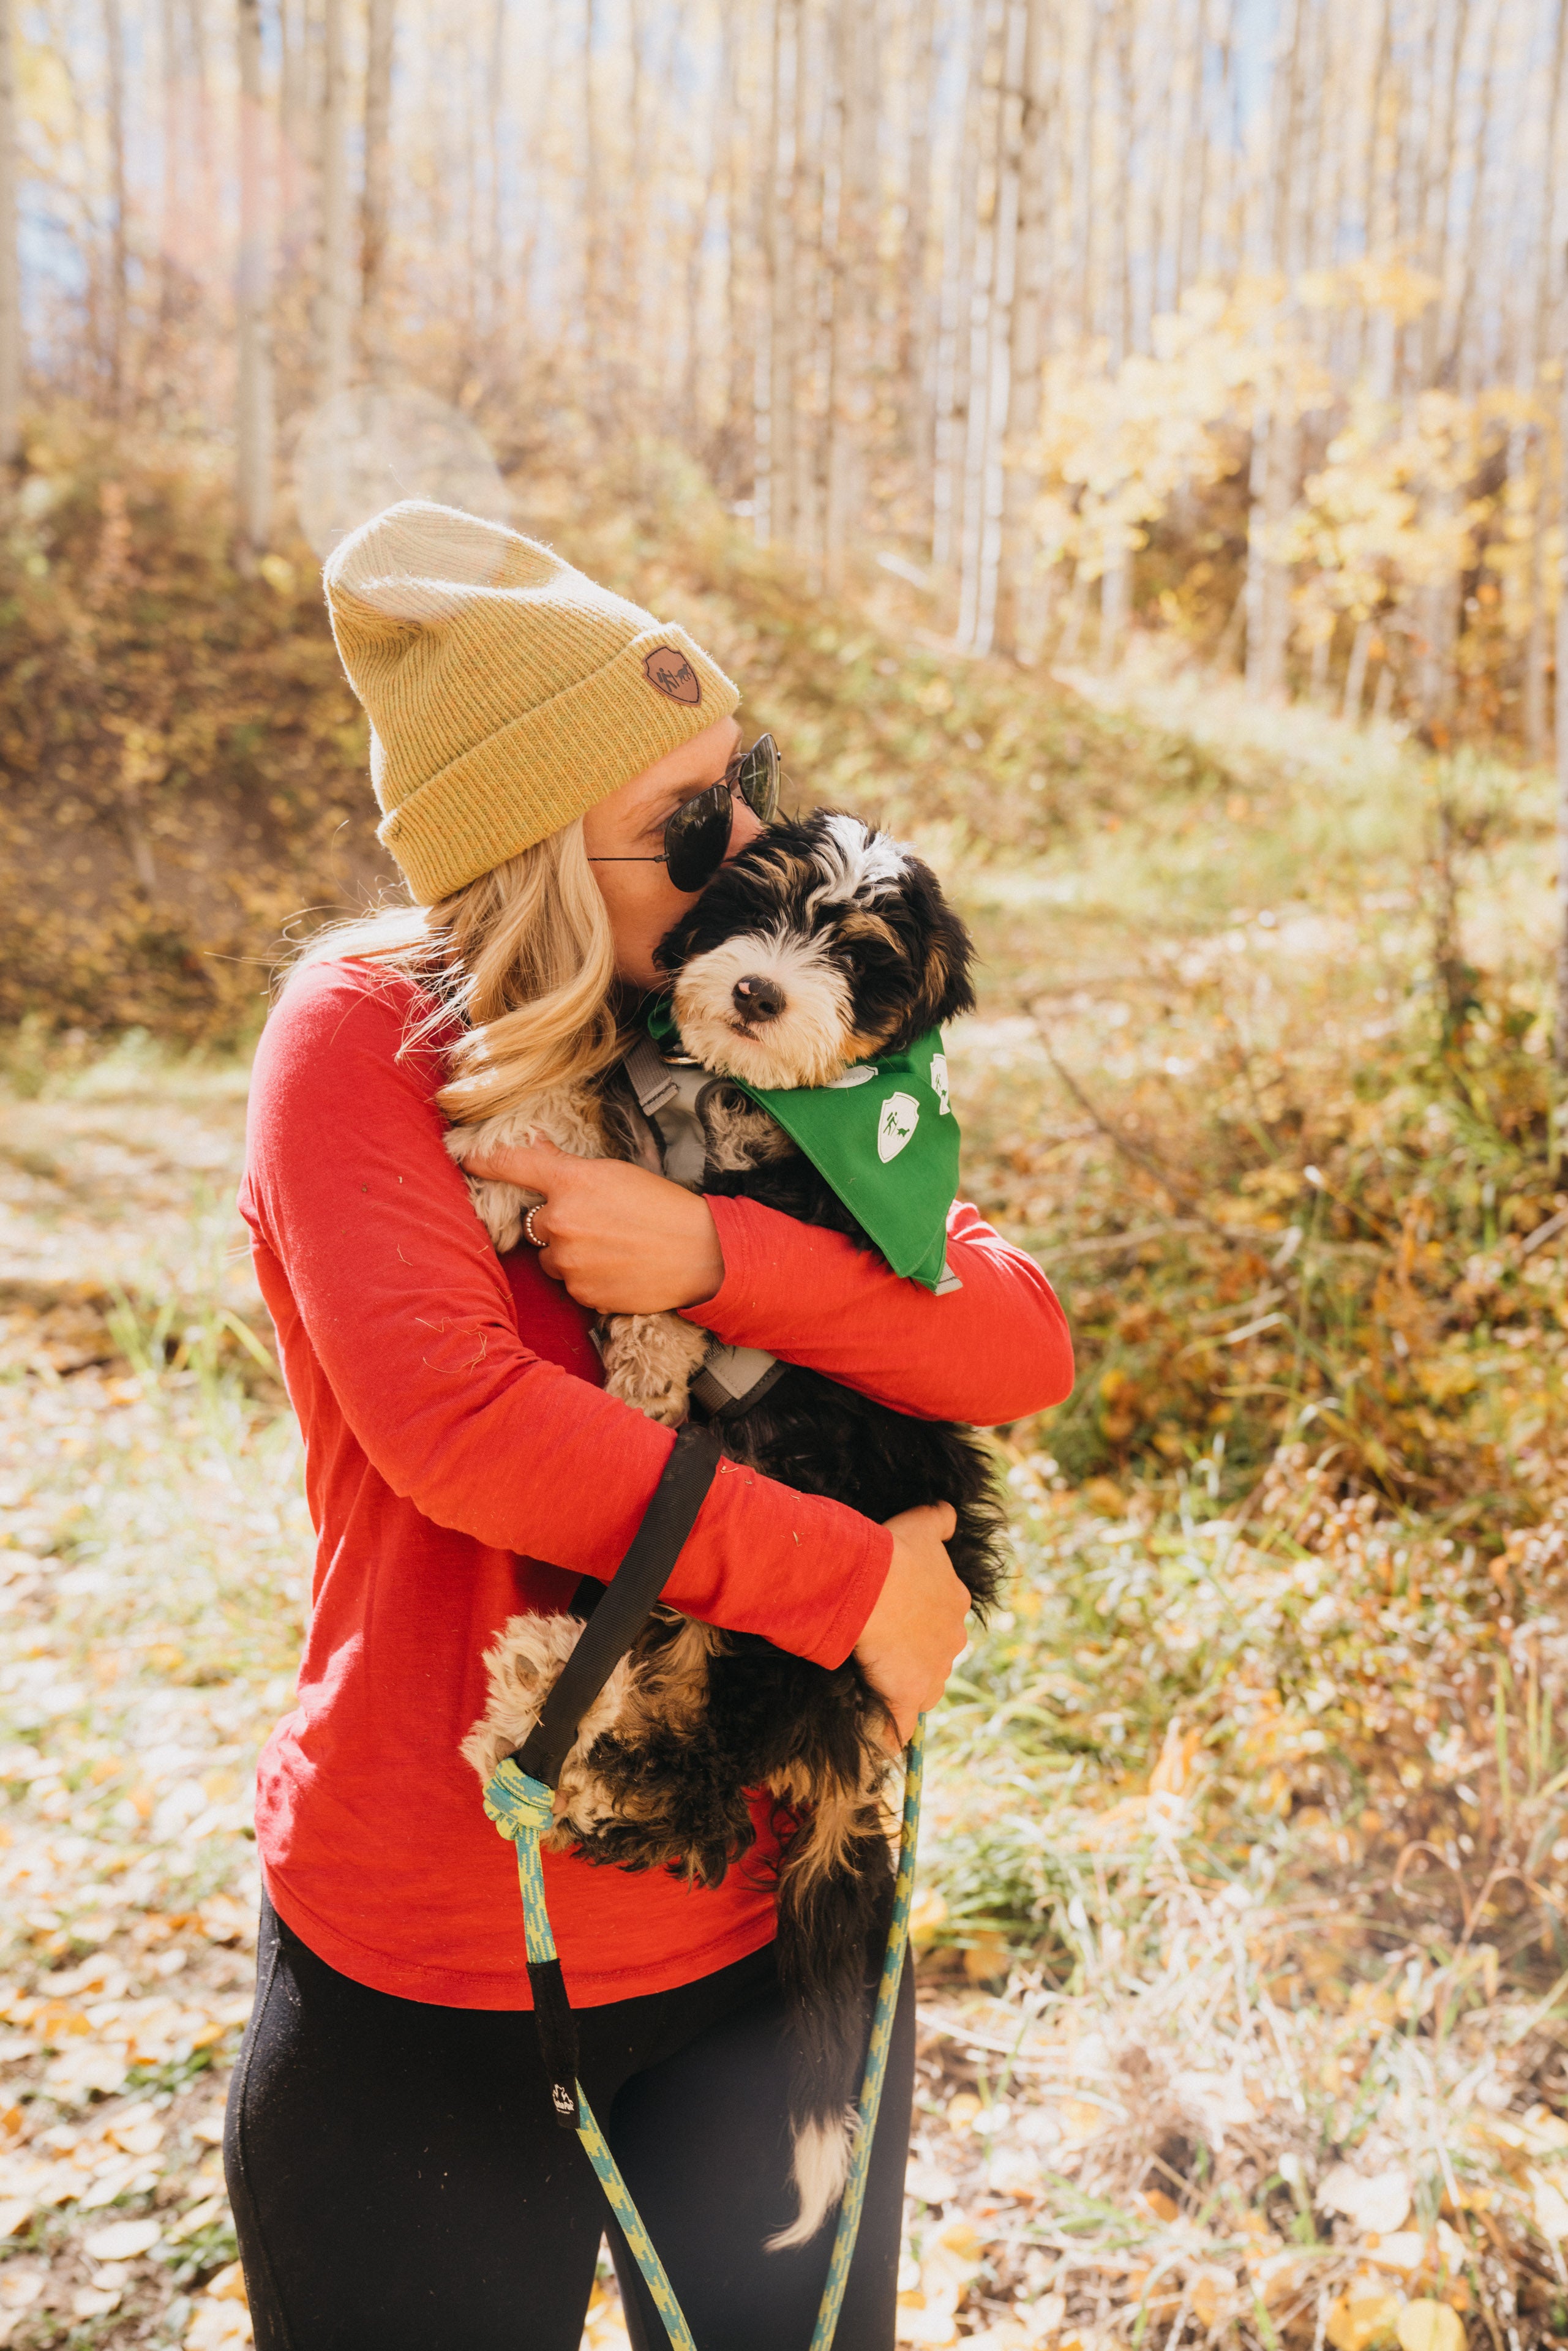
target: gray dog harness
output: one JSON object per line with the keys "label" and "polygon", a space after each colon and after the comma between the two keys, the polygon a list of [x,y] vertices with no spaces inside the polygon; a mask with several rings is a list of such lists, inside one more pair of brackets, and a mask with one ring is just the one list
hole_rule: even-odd
{"label": "gray dog harness", "polygon": [[[630,1048],[622,1063],[656,1149],[662,1173],[690,1190],[699,1187],[707,1160],[707,1141],[702,1113],[705,1096],[725,1083],[688,1058],[666,1061],[645,1034]],[[759,1348],[732,1347],[710,1337],[706,1360],[691,1384],[691,1395],[712,1421],[737,1418],[761,1398],[789,1366]]]}

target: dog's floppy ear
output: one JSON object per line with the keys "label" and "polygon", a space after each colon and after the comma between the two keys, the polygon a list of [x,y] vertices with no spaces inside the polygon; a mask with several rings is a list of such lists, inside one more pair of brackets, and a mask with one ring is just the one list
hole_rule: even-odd
{"label": "dog's floppy ear", "polygon": [[968,932],[946,898],[936,876],[924,862],[911,856],[906,864],[904,901],[914,927],[913,951],[920,972],[908,1016],[889,1043],[892,1050],[901,1050],[919,1036],[976,1008],[976,999],[971,980],[974,949]]}

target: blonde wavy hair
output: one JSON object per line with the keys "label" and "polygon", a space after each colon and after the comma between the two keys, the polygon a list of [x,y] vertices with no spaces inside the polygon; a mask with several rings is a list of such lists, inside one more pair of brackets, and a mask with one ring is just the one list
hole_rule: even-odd
{"label": "blonde wavy hair", "polygon": [[543,1092],[585,1084],[610,1065],[622,1051],[613,943],[608,914],[588,861],[580,818],[431,906],[392,904],[318,933],[291,962],[286,981],[319,962],[351,956],[412,979],[436,999],[429,1014],[413,1024],[402,1044],[405,1052],[458,1017],[463,1030],[449,1049],[451,1075],[435,1100],[453,1123],[468,1124],[514,1110]]}

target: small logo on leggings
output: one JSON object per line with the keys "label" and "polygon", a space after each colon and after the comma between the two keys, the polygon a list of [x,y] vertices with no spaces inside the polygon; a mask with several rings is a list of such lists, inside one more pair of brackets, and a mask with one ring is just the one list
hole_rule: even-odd
{"label": "small logo on leggings", "polygon": [[575,2112],[575,2101],[571,2093],[565,2085],[558,2083],[552,2085],[551,2095],[556,2112],[563,2117],[571,2116]]}

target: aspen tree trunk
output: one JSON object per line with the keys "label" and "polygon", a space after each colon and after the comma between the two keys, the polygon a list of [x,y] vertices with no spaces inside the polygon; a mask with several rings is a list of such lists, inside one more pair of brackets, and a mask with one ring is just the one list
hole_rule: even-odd
{"label": "aspen tree trunk", "polygon": [[763,101],[762,149],[758,172],[758,244],[766,292],[757,309],[759,329],[753,381],[753,440],[756,462],[752,527],[758,545],[769,545],[777,528],[778,463],[777,369],[785,229],[781,194],[782,153],[781,96],[785,0],[771,0],[766,31],[767,81]]}
{"label": "aspen tree trunk", "polygon": [[1341,716],[1358,727],[1362,719],[1367,664],[1374,634],[1374,627],[1371,619],[1364,617],[1358,622],[1354,631],[1346,672],[1341,705]]}
{"label": "aspen tree trunk", "polygon": [[16,0],[0,0],[0,501],[9,496],[11,473],[19,453],[23,360],[18,254]]}
{"label": "aspen tree trunk", "polygon": [[959,603],[956,642],[965,650],[981,651],[981,599],[993,443],[997,437],[995,410],[998,349],[993,319],[1010,256],[1010,232],[1004,216],[1010,203],[1016,214],[1016,174],[1009,151],[1009,119],[1017,112],[1004,85],[1019,0],[986,0],[978,15],[983,40],[977,148],[974,159],[977,181],[975,243],[967,291],[967,398],[958,510]]}
{"label": "aspen tree trunk", "polygon": [[988,42],[987,85],[989,97],[987,146],[971,302],[971,386],[964,476],[964,525],[960,543],[961,572],[956,642],[967,651],[989,652],[993,632],[1001,524],[1003,439],[1007,410],[1021,148],[1023,48],[1028,18],[1024,0],[1000,0]]}
{"label": "aspen tree trunk", "polygon": [[[504,174],[503,121],[506,88],[506,60],[507,0],[492,0],[490,26],[487,84],[486,94],[487,189],[488,204],[486,229],[486,326],[492,340],[499,335],[503,324],[505,299]],[[389,11],[387,26],[388,77],[390,82],[392,26]]]}
{"label": "aspen tree trunk", "polygon": [[933,376],[932,322],[927,271],[932,214],[932,113],[936,68],[936,0],[915,0],[911,25],[910,96],[911,116],[907,171],[904,235],[900,274],[900,323],[897,373],[902,393],[905,433],[916,490],[928,530],[934,494],[936,396]]}
{"label": "aspen tree trunk", "polygon": [[[1547,336],[1557,270],[1556,236],[1560,128],[1565,63],[1568,59],[1568,0],[1556,0],[1552,68],[1546,101],[1544,151],[1545,165],[1540,191],[1541,225],[1536,254],[1536,290],[1530,322],[1529,380],[1521,370],[1521,389],[1533,389]],[[1530,623],[1523,652],[1523,722],[1527,758],[1538,765],[1546,756],[1546,660],[1548,637],[1542,544],[1552,517],[1546,437],[1537,427],[1529,437],[1536,457],[1529,561]]]}
{"label": "aspen tree trunk", "polygon": [[240,232],[237,282],[238,361],[236,444],[238,528],[235,559],[243,574],[253,571],[270,538],[275,427],[270,346],[270,249],[265,179],[261,0],[238,0]]}
{"label": "aspen tree trunk", "polygon": [[159,244],[158,298],[160,324],[166,337],[174,308],[176,272],[173,256],[179,238],[182,126],[181,118],[178,43],[174,0],[160,0],[159,36],[161,83],[161,211]]}
{"label": "aspen tree trunk", "polygon": [[726,490],[744,487],[750,496],[754,532],[757,528],[761,492],[757,445],[758,384],[765,359],[765,333],[757,297],[757,278],[760,258],[759,206],[763,195],[766,163],[747,180],[743,174],[743,158],[750,155],[755,121],[745,71],[747,30],[735,11],[726,9],[720,18],[722,100],[718,132],[723,154],[722,198],[726,225],[725,332],[727,366],[726,406],[716,469]]}
{"label": "aspen tree trunk", "polygon": [[831,586],[841,580],[845,556],[859,525],[870,426],[872,341],[876,245],[878,11],[865,0],[834,0],[840,107],[837,214],[833,243],[831,284],[833,304],[828,412],[828,471],[824,540],[824,577]]}
{"label": "aspen tree trunk", "polygon": [[602,319],[600,148],[595,101],[593,58],[596,27],[596,0],[585,0],[581,57],[581,103],[583,142],[583,322],[588,352],[591,384],[596,385],[602,360],[601,339]]}
{"label": "aspen tree trunk", "polygon": [[318,386],[320,398],[330,399],[349,388],[350,334],[347,62],[345,51],[345,0],[323,0],[323,86],[321,120],[322,282],[319,293]]}
{"label": "aspen tree trunk", "polygon": [[821,580],[825,479],[825,419],[822,397],[831,317],[823,312],[829,287],[822,262],[825,200],[822,104],[826,95],[827,66],[817,37],[824,30],[812,9],[798,1],[795,12],[793,160],[790,192],[795,373],[792,403],[791,544],[809,561],[814,580]]}
{"label": "aspen tree trunk", "polygon": [[995,635],[998,648],[1025,664],[1037,658],[1041,634],[1041,603],[1036,572],[1037,540],[1031,510],[1040,490],[1039,462],[1032,446],[1039,433],[1047,336],[1051,138],[1056,118],[1051,33],[1052,0],[1027,0],[1020,114],[1017,245],[1005,434],[1000,572]]}
{"label": "aspen tree trunk", "polygon": [[1177,308],[1188,285],[1202,274],[1204,218],[1209,143],[1206,116],[1206,70],[1208,0],[1197,0],[1180,165],[1173,293]]}
{"label": "aspen tree trunk", "polygon": [[108,137],[111,220],[106,364],[110,405],[115,415],[122,413],[127,396],[129,275],[125,125],[124,46],[120,0],[103,0],[106,80],[106,126]]}
{"label": "aspen tree trunk", "polygon": [[[956,172],[945,246],[934,478],[932,560],[941,569],[951,564],[961,548],[964,525],[964,463],[971,396],[971,314],[975,284],[980,174],[977,168],[965,167]],[[984,139],[987,37],[989,0],[970,0],[962,152],[966,159],[978,158]]]}
{"label": "aspen tree trunk", "polygon": [[[1132,82],[1133,0],[1113,0],[1112,71],[1115,90],[1118,133],[1116,176],[1109,207],[1112,226],[1105,300],[1111,379],[1116,380],[1130,352],[1132,334],[1131,227],[1127,214],[1133,196],[1134,96]],[[1120,517],[1107,516],[1100,579],[1099,667],[1106,672],[1117,665],[1124,653],[1131,607],[1130,555]]]}
{"label": "aspen tree trunk", "polygon": [[[1294,497],[1299,433],[1293,395],[1276,362],[1267,400],[1259,403],[1250,473],[1246,598],[1247,640],[1245,674],[1249,690],[1262,696],[1276,695],[1284,689],[1291,622],[1289,570],[1280,560],[1278,540]],[[1288,287],[1293,259],[1291,191],[1302,99],[1303,26],[1306,0],[1294,0],[1289,41],[1275,68],[1270,110],[1272,166],[1268,192],[1268,262]],[[1281,296],[1283,319],[1291,314],[1288,290]],[[1272,343],[1276,326],[1271,319],[1269,333]]]}
{"label": "aspen tree trunk", "polygon": [[775,0],[769,146],[771,161],[768,209],[770,311],[768,402],[768,537],[776,544],[792,544],[797,522],[795,497],[797,418],[795,404],[796,291],[795,124],[800,59],[801,0]]}
{"label": "aspen tree trunk", "polygon": [[[1562,1123],[1568,1113],[1568,538],[1565,534],[1560,557],[1556,628],[1555,719],[1557,797],[1557,864],[1556,887],[1558,942],[1554,1050],[1559,1078],[1558,1130],[1554,1163],[1560,1178],[1567,1139]],[[1568,453],[1568,373],[1565,370],[1561,398],[1559,431],[1561,449]]]}
{"label": "aspen tree trunk", "polygon": [[394,45],[393,0],[368,0],[361,272],[360,342],[361,366],[371,381],[385,381],[391,367],[387,275],[391,170],[391,115]]}

